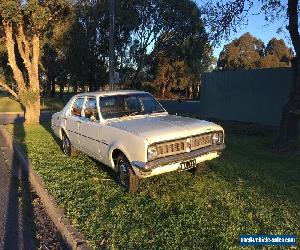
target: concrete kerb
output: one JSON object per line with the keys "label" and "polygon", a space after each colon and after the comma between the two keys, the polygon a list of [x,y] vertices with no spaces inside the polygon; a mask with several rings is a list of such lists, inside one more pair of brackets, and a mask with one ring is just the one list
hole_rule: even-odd
{"label": "concrete kerb", "polygon": [[32,168],[30,162],[24,155],[19,147],[16,143],[13,138],[6,130],[4,126],[0,126],[0,134],[2,134],[6,140],[10,149],[14,150],[14,154],[22,167],[23,171],[25,171],[28,175],[29,180],[35,191],[40,198],[47,212],[51,219],[54,223],[59,231],[66,242],[72,249],[81,250],[88,250],[92,249],[87,243],[83,235],[76,230],[71,224],[70,220],[65,216],[63,209],[59,208],[57,203],[52,195],[48,193],[41,178]]}

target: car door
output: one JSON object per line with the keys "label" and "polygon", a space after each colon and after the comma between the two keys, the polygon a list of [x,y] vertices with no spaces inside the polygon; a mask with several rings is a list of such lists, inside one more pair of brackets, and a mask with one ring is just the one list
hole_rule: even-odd
{"label": "car door", "polygon": [[85,153],[99,160],[103,159],[102,158],[101,156],[99,136],[100,130],[99,117],[99,113],[97,105],[97,101],[95,97],[87,97],[84,108],[83,113],[83,118],[81,123],[80,126],[79,138],[82,149]]}
{"label": "car door", "polygon": [[79,149],[80,149],[79,135],[79,131],[80,125],[82,121],[82,110],[84,102],[84,97],[78,97],[74,102],[71,109],[69,114],[66,118],[66,129],[68,133],[69,138],[72,145]]}

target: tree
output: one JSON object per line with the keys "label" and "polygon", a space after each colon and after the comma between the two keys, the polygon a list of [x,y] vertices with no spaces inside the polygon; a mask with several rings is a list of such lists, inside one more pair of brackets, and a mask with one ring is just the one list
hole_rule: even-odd
{"label": "tree", "polygon": [[188,74],[186,74],[186,66],[184,61],[174,61],[174,62],[167,60],[161,60],[161,61],[158,66],[158,70],[156,74],[156,77],[154,81],[155,86],[157,86],[158,93],[160,94],[162,98],[164,98],[167,91],[169,92],[172,88],[175,89],[183,89],[187,87],[188,81]]}
{"label": "tree", "polygon": [[279,67],[290,67],[293,56],[293,52],[292,49],[288,48],[285,43],[282,39],[279,40],[275,38],[272,38],[268,43],[265,50],[264,56],[261,60],[260,67],[264,68]]}
{"label": "tree", "polygon": [[193,1],[189,0],[178,1],[176,0],[150,0],[144,1],[136,1],[135,8],[138,15],[138,24],[136,29],[134,30],[132,43],[130,49],[130,56],[136,68],[136,74],[135,79],[139,83],[147,71],[148,64],[155,56],[155,52],[167,49],[182,44],[188,37],[195,36],[206,38],[206,33],[202,21],[200,17],[201,13],[198,7]]}
{"label": "tree", "polygon": [[259,39],[253,36],[248,32],[244,34],[239,38],[234,40],[230,43],[224,46],[224,48],[221,52],[217,64],[218,68],[223,70],[238,69],[253,69],[259,67],[260,61],[263,55],[264,51],[264,43]]}
{"label": "tree", "polygon": [[[12,84],[5,81],[3,74],[0,80],[0,85],[16,98],[23,106],[25,110],[25,123],[38,123],[40,115],[40,95],[39,72],[40,52],[41,42],[44,34],[56,24],[62,21],[61,17],[65,17],[70,12],[70,4],[64,0],[49,0],[45,1],[31,0],[24,1],[20,0],[9,0],[0,2],[0,26],[2,35],[5,40],[5,46],[7,53],[7,59],[12,72],[13,78],[16,84],[16,88],[12,88]],[[21,59],[19,62],[18,57]]]}
{"label": "tree", "polygon": [[272,38],[268,43],[266,47],[263,42],[259,39],[253,36],[248,32],[240,37],[225,45],[219,56],[217,64],[218,68],[222,70],[243,69],[265,68],[282,67],[290,67],[293,54],[292,49],[288,48],[285,43],[282,39],[278,40],[276,38]]}
{"label": "tree", "polygon": [[[271,21],[283,17],[288,23],[287,28],[294,48],[295,54],[292,64],[294,72],[293,85],[289,95],[289,99],[282,109],[282,115],[280,125],[280,131],[276,142],[274,146],[277,150],[292,151],[296,149],[298,121],[300,116],[300,44],[299,21],[299,0],[288,0],[288,4],[286,6],[286,1],[275,0],[263,0],[255,4],[260,4],[261,12],[265,14],[266,21]],[[210,33],[213,40],[218,42],[223,37],[227,37],[240,26],[246,22],[251,9],[253,8],[253,1],[247,0],[233,0],[229,1],[218,1],[217,4],[213,4],[212,1],[207,1],[206,8],[206,17],[207,23],[210,27]]]}
{"label": "tree", "polygon": [[166,92],[170,92],[171,90],[180,91],[186,89],[186,92],[189,96],[191,98],[194,92],[198,92],[198,88],[200,81],[201,74],[209,69],[212,59],[212,50],[204,30],[200,29],[197,33],[191,34],[180,41],[173,43],[163,43],[160,39],[164,40],[165,34],[162,34],[157,43],[153,51],[150,55],[153,61],[153,66],[152,70],[154,74],[154,84],[163,98]]}

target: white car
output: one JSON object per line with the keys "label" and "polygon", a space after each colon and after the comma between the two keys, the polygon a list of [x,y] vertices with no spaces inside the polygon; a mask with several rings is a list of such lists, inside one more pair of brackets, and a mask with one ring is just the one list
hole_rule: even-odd
{"label": "white car", "polygon": [[195,174],[202,171],[202,162],[218,157],[224,148],[224,131],[222,127],[211,122],[169,114],[151,94],[141,91],[123,91],[94,92],[78,94],[71,98],[62,111],[52,115],[52,128],[54,132],[62,141],[62,149],[65,154],[72,156],[79,150],[110,167],[117,172],[119,181],[128,191],[133,192],[137,190],[140,179],[177,170],[181,171],[191,169]]}

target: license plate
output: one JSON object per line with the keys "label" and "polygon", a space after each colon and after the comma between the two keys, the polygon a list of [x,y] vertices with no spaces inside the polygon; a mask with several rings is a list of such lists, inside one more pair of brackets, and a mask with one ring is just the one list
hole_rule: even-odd
{"label": "license plate", "polygon": [[196,167],[196,159],[191,159],[191,160],[183,162],[180,163],[179,171],[180,170],[186,170]]}

